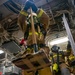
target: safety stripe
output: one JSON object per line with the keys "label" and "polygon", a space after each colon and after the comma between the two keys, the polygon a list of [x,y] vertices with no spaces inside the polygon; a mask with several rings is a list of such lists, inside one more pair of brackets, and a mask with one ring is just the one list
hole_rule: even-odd
{"label": "safety stripe", "polygon": [[20,11],[20,15],[21,14],[25,16],[29,16],[27,15],[29,14],[24,11]]}
{"label": "safety stripe", "polygon": [[38,18],[41,17],[44,11],[41,9],[40,10],[37,16]]}
{"label": "safety stripe", "polygon": [[21,14],[25,16],[29,16],[27,15],[29,14],[24,11],[20,11],[20,15]]}
{"label": "safety stripe", "polygon": [[27,47],[27,51],[30,51],[32,49],[28,48]]}
{"label": "safety stripe", "polygon": [[[57,55],[52,56],[55,58],[56,56],[57,58]],[[63,56],[61,55],[60,55],[59,56]]]}
{"label": "safety stripe", "polygon": [[[29,32],[29,35],[32,35],[32,32]],[[37,34],[39,33],[35,32],[36,35],[39,35]]]}
{"label": "safety stripe", "polygon": [[[53,58],[56,58],[57,56],[58,55],[53,55]],[[52,57],[50,57],[50,60],[52,60]],[[59,55],[60,58],[62,55]]]}
{"label": "safety stripe", "polygon": [[75,58],[74,56],[72,56],[68,58],[70,59],[68,60],[71,60]]}
{"label": "safety stripe", "polygon": [[42,33],[40,31],[39,34],[40,35],[42,36]]}

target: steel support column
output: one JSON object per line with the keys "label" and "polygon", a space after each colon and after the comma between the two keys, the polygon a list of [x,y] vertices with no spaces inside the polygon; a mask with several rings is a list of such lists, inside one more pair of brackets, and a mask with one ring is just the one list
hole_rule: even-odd
{"label": "steel support column", "polygon": [[65,15],[64,13],[62,18],[64,23],[64,24],[68,37],[71,44],[72,49],[75,56],[75,43],[73,39],[73,37],[70,30],[69,25],[65,16]]}

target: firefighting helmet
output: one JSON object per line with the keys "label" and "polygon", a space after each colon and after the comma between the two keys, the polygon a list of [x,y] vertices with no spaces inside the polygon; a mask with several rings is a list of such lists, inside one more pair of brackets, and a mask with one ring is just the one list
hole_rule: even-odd
{"label": "firefighting helmet", "polygon": [[59,46],[55,45],[53,45],[51,49],[53,53],[54,52],[56,52],[61,48]]}
{"label": "firefighting helmet", "polygon": [[[36,13],[32,13],[33,17],[34,23],[37,23],[38,22],[37,15]],[[31,18],[30,20],[31,17],[31,13],[28,17],[29,22],[31,22]]]}

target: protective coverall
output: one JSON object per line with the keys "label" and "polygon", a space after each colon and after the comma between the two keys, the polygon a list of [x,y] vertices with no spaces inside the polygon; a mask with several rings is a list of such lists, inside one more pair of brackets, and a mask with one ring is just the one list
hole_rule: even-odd
{"label": "protective coverall", "polygon": [[59,70],[60,70],[61,75],[70,75],[69,69],[68,68],[66,64],[65,63],[65,58],[64,58],[66,54],[67,56],[67,51],[65,54],[63,51],[59,51],[60,49],[61,48],[55,45],[54,46],[53,45],[51,49],[53,54],[52,55],[52,59],[51,57],[53,64],[53,70],[55,73],[56,75],[58,73],[59,75]]}
{"label": "protective coverall", "polygon": [[69,51],[68,61],[69,67],[70,65],[71,71],[74,75],[75,73],[75,57],[72,50],[70,42],[68,42],[67,47],[68,52]]}
{"label": "protective coverall", "polygon": [[[32,0],[27,0],[24,8],[20,13],[18,19],[18,23],[20,27],[24,34],[24,39],[27,40],[27,46],[28,46],[27,50],[31,52],[29,53],[33,53],[33,50],[31,51],[33,43],[32,42],[32,38],[31,40],[32,36],[31,24],[28,20],[29,23],[27,23],[27,19],[28,15],[27,10],[31,7],[34,13],[38,14],[37,15],[38,23],[36,20],[36,25],[34,20],[35,33],[38,47],[39,47],[39,50],[44,49],[42,50],[46,51],[46,55],[48,52],[47,51],[48,49],[45,45],[45,39],[47,28],[49,24],[49,18],[47,14],[45,13],[46,12],[41,9],[38,9],[34,3],[34,1]],[[38,70],[39,75],[52,75],[50,68],[51,67],[45,67],[45,68]],[[23,75],[34,75],[35,73],[36,72],[31,72],[27,73],[24,69],[23,71]],[[41,30],[38,30],[39,29]]]}

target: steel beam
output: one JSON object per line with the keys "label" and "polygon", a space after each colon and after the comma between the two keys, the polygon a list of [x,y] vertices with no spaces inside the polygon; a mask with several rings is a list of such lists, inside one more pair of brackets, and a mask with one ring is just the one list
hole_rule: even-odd
{"label": "steel beam", "polygon": [[65,16],[65,15],[64,13],[62,18],[64,23],[64,24],[68,37],[71,44],[72,49],[75,56],[75,43],[73,37],[71,33],[71,31],[69,27],[69,25]]}

